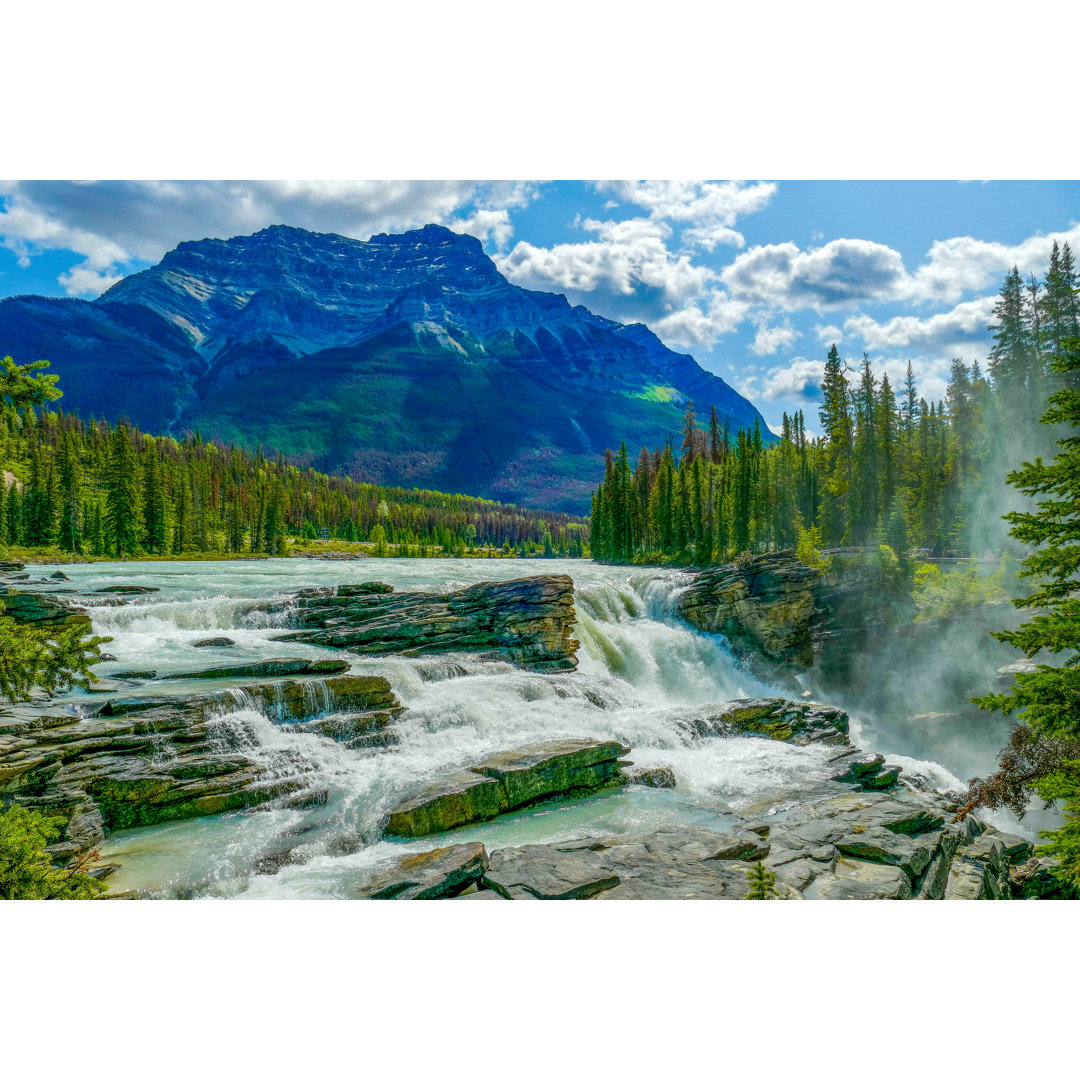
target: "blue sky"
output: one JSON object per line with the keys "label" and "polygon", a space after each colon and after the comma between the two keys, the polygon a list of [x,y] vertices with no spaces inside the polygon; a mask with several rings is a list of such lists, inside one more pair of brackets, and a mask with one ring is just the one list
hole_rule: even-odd
{"label": "blue sky", "polygon": [[672,347],[689,353],[753,400],[774,428],[785,410],[806,409],[808,429],[816,429],[817,385],[824,356],[833,340],[853,363],[866,351],[897,385],[910,358],[928,398],[942,396],[950,358],[984,361],[990,340],[986,327],[1001,278],[1010,265],[1042,277],[1053,237],[1080,250],[1080,182],[791,182],[751,181],[471,182],[467,181],[369,182],[10,182],[0,183],[0,296],[27,293],[93,298],[116,279],[151,264],[182,240],[247,233],[276,222],[358,237],[438,222],[478,236],[509,280],[530,288],[561,292],[605,317],[647,323]]}

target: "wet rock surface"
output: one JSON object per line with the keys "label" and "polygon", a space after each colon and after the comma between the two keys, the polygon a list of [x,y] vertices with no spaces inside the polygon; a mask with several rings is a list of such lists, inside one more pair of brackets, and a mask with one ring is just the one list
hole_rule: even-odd
{"label": "wet rock surface", "polygon": [[455,896],[480,881],[488,867],[488,858],[483,845],[479,843],[468,843],[405,856],[392,868],[380,873],[357,888],[353,894],[360,899],[389,899],[412,900],[441,899]]}
{"label": "wet rock surface", "polygon": [[561,671],[575,668],[578,642],[571,636],[574,622],[573,583],[568,575],[546,575],[501,582],[483,582],[449,594],[397,592],[378,582],[302,590],[286,605],[295,631],[278,637],[281,641],[299,641],[366,654],[395,654],[413,656],[454,652],[470,652],[506,660],[533,671]]}
{"label": "wet rock surface", "polygon": [[697,574],[691,587],[678,599],[677,614],[699,630],[725,636],[735,652],[763,676],[793,685],[791,673],[812,670],[824,685],[845,682],[855,660],[865,654],[868,640],[877,646],[915,618],[911,597],[901,594],[883,596],[872,561],[858,557],[834,559],[825,574],[809,566],[789,551],[759,555]]}
{"label": "wet rock surface", "polygon": [[385,831],[388,835],[419,837],[491,819],[503,813],[554,797],[595,791],[609,785],[621,783],[619,759],[630,751],[618,742],[597,742],[581,739],[568,739],[540,744],[494,756],[460,772],[425,785],[391,810]]}
{"label": "wet rock surface", "polygon": [[212,679],[226,679],[248,677],[272,677],[290,675],[315,675],[338,674],[347,671],[350,666],[349,661],[332,659],[274,658],[243,664],[193,670],[161,676],[163,680]]}
{"label": "wet rock surface", "polygon": [[83,626],[89,632],[91,620],[83,608],[75,605],[50,593],[17,590],[0,583],[0,604],[3,608],[2,614],[13,619],[17,622],[52,629],[59,629],[75,626]]}
{"label": "wet rock surface", "polygon": [[[74,816],[76,808],[92,808],[108,831],[241,809],[296,793],[306,787],[305,773],[311,767],[300,745],[268,751],[260,744],[237,709],[256,708],[299,735],[308,730],[303,722],[334,710],[344,738],[381,733],[402,710],[384,678],[339,676],[335,678],[273,682],[185,697],[139,696],[116,697],[87,705],[83,716],[67,709],[11,708],[0,714],[0,795],[6,800]],[[324,727],[318,732],[333,738],[335,734]],[[85,826],[77,827],[79,837],[88,835]]]}

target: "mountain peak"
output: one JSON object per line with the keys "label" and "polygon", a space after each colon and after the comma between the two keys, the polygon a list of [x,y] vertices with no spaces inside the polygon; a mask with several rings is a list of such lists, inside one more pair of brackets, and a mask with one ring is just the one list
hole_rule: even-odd
{"label": "mountain peak", "polygon": [[27,356],[49,355],[63,383],[65,408],[112,419],[124,414],[148,431],[202,430],[205,435],[280,450],[327,472],[345,472],[359,479],[484,495],[549,508],[587,510],[598,459],[607,445],[657,445],[678,429],[687,398],[701,414],[713,406],[734,432],[761,419],[755,408],[718,377],[703,370],[691,356],[670,351],[644,324],[624,325],[597,315],[557,294],[536,292],[509,283],[473,236],[434,224],[399,234],[379,234],[366,241],[276,223],[251,235],[183,242],[153,267],[123,279],[96,300],[46,305],[17,301],[0,304],[0,335]]}

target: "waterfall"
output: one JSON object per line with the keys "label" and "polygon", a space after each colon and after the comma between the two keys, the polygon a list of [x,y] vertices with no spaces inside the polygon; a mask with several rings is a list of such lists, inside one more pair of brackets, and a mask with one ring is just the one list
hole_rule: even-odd
{"label": "waterfall", "polygon": [[[573,672],[542,675],[471,657],[353,657],[354,672],[384,675],[406,709],[395,725],[399,743],[391,749],[352,750],[315,731],[294,729],[278,705],[238,689],[213,718],[223,746],[253,758],[275,778],[296,777],[304,787],[298,800],[109,837],[105,852],[121,864],[115,887],[145,887],[164,895],[236,895],[346,896],[360,871],[401,853],[403,842],[380,839],[387,812],[418,784],[460,770],[493,754],[564,737],[618,740],[632,747],[630,758],[639,765],[668,765],[677,777],[676,791],[628,787],[591,798],[543,805],[444,836],[403,845],[427,848],[479,838],[492,847],[594,834],[631,832],[678,823],[726,829],[736,813],[788,805],[831,773],[832,747],[796,747],[762,738],[694,738],[685,718],[701,706],[742,696],[783,696],[740,667],[721,639],[697,632],[674,617],[674,605],[693,577],[681,570],[607,567],[577,561],[380,560],[366,574],[400,588],[446,591],[482,580],[503,580],[535,573],[568,573],[575,579],[579,667]],[[254,605],[303,586],[362,580],[355,565],[271,560],[247,564],[193,564],[166,589],[124,607],[94,609],[95,631],[113,634],[117,664],[177,670],[277,655],[326,656],[324,649],[272,640],[281,627],[260,623]],[[305,686],[306,704],[313,714],[332,714],[336,706],[321,679]],[[235,641],[230,650],[191,649],[191,643],[210,629]],[[72,571],[93,580],[92,567]]]}

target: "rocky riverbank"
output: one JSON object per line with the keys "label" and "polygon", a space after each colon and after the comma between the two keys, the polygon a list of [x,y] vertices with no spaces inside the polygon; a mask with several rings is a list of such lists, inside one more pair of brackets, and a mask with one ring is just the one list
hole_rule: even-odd
{"label": "rocky riverbank", "polygon": [[746,819],[729,836],[704,828],[665,828],[631,836],[591,836],[552,844],[533,844],[490,851],[475,841],[406,855],[356,885],[355,896],[373,899],[747,899],[754,864],[760,863],[776,875],[775,899],[982,900],[1065,896],[1050,872],[1050,860],[1035,858],[1027,840],[993,830],[971,817],[959,825],[949,821],[956,806],[932,794],[900,788],[894,793],[838,793],[823,786],[817,799],[790,811]]}
{"label": "rocky riverbank", "polygon": [[[237,832],[282,810],[289,826],[238,868],[252,882],[295,873],[315,857],[372,851],[372,865],[339,863],[348,880],[345,894],[375,898],[577,899],[746,897],[755,864],[775,872],[777,898],[1003,898],[1059,895],[1048,860],[1034,859],[1029,844],[976,821],[952,822],[959,805],[882,756],[852,747],[848,715],[836,706],[772,696],[697,704],[689,697],[657,712],[658,741],[623,734],[637,730],[628,718],[608,722],[618,705],[602,679],[571,670],[573,602],[570,578],[543,576],[498,584],[482,583],[451,593],[396,592],[378,583],[301,590],[270,608],[294,622],[288,636],[361,636],[321,659],[256,655],[176,673],[180,679],[211,678],[217,688],[178,694],[150,668],[112,671],[112,680],[66,702],[11,706],[0,717],[0,800],[46,809],[67,819],[66,830],[50,852],[60,864],[118,831],[225,814],[221,827]],[[535,674],[495,667],[469,684],[484,694],[506,678],[522,691],[516,705],[525,713],[536,699],[570,703],[583,694],[595,709],[579,726],[552,731],[502,710],[485,712],[484,740],[449,699],[437,697],[451,715],[404,707],[381,674],[351,675],[348,651],[380,655],[460,652],[511,661]],[[730,738],[745,747],[747,737],[788,744],[798,779],[758,786],[757,801],[680,815],[688,799],[679,757]],[[71,600],[151,606],[158,602],[148,583],[129,595],[68,592],[64,578],[33,580],[27,575],[10,583],[25,590],[13,606],[40,625],[64,626],[87,617]],[[602,822],[605,814],[577,816],[588,805],[649,806],[649,816],[624,818],[621,826],[523,833],[572,838],[544,843],[476,842],[514,834],[515,823],[571,812],[567,820]],[[396,771],[393,785],[374,789],[365,817],[339,817],[353,786]],[[470,665],[427,660],[408,671],[416,686]],[[320,815],[342,820],[325,849],[311,843]],[[231,638],[189,635],[192,652],[236,648]],[[462,729],[467,736],[432,758],[429,748]],[[121,895],[163,895],[128,878]],[[776,623],[775,652],[797,648]],[[631,745],[649,749],[646,765],[630,762]],[[798,608],[798,572],[787,597]],[[244,598],[235,617],[242,622],[251,608]],[[656,747],[672,747],[670,763]],[[383,854],[406,844],[397,858]],[[538,714],[557,722],[562,712]]]}
{"label": "rocky riverbank", "polygon": [[388,743],[386,729],[402,710],[385,678],[342,676],[332,678],[265,682],[186,697],[116,696],[82,707],[79,712],[13,706],[0,713],[0,797],[71,818],[64,837],[63,855],[94,847],[104,838],[104,832],[247,808],[308,790],[303,774],[308,766],[302,746],[267,749],[255,738],[239,710],[250,709],[269,715],[290,734],[314,733],[340,741],[359,750]]}

